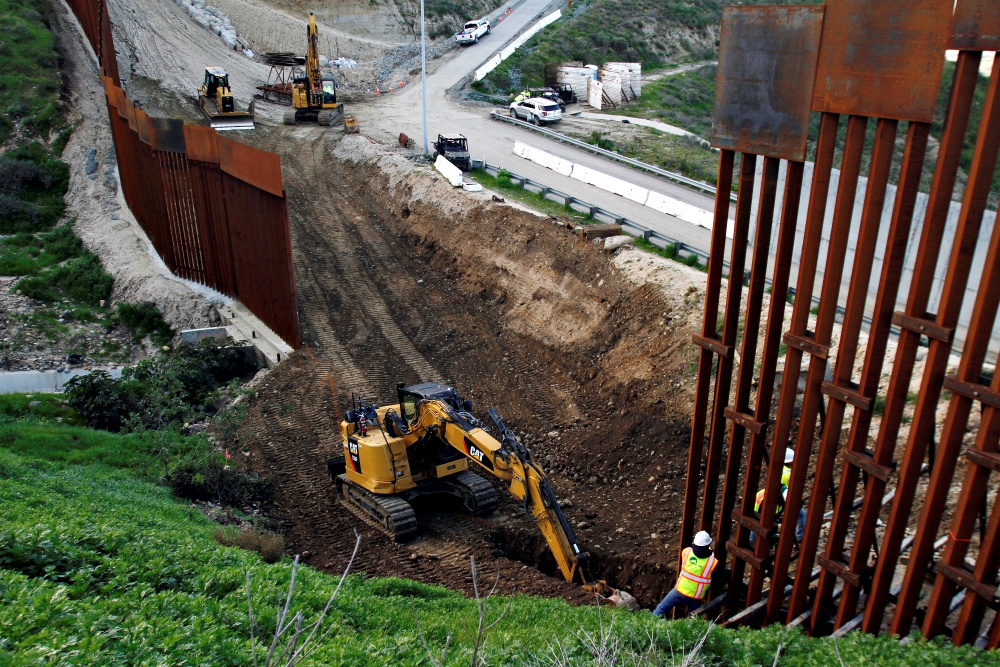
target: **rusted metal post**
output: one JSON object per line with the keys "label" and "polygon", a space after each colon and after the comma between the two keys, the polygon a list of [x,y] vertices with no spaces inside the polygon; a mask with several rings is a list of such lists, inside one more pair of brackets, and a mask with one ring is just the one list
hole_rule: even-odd
{"label": "rusted metal post", "polygon": [[[743,563],[756,563],[749,546],[750,531],[760,526],[748,520],[754,515],[754,502],[762,463],[765,455],[778,356],[784,325],[785,311],[801,192],[804,164],[798,161],[789,161],[786,173],[786,184],[774,264],[772,284],[757,396],[754,414],[744,416],[753,426],[740,509],[732,514],[737,523],[737,538],[727,545],[727,550],[735,556],[732,565],[731,581],[743,581]],[[762,576],[751,577],[752,586],[747,589],[745,603],[748,607],[760,600]],[[769,539],[758,532],[758,540]]]}
{"label": "rusted metal post", "polygon": [[743,290],[743,281],[755,176],[756,154],[741,153],[741,158],[738,195],[731,247],[729,276],[721,339],[708,341],[696,339],[696,344],[718,348],[721,352],[717,367],[709,433],[709,443],[706,461],[700,524],[702,530],[712,532],[720,465],[726,426],[724,410],[728,407],[734,361],[734,352],[739,325],[739,316]]}
{"label": "rusted metal post", "polygon": [[[769,255],[769,250],[776,198],[780,159],[767,156],[764,160],[760,192],[751,272],[743,326],[738,375],[733,406],[724,408],[724,418],[732,422],[719,518],[716,535],[716,545],[722,547],[728,543],[736,494],[743,465],[743,451],[747,429],[760,432],[764,425],[754,420],[749,413],[749,401],[754,379],[756,355]],[[727,556],[726,548],[719,548],[715,551],[721,567],[725,567]],[[735,608],[734,582],[730,580],[727,606]],[[730,286],[738,284],[731,279]]]}
{"label": "rusted metal post", "polygon": [[[1000,415],[990,403],[986,390],[980,387],[977,368],[968,368],[968,372],[976,376],[972,381],[980,396],[962,396],[963,386],[951,385],[953,393],[952,408],[956,405],[956,399],[979,400],[986,405],[974,448],[968,455],[969,463],[948,541],[941,559],[938,577],[928,607],[923,631],[929,636],[941,633],[948,612],[948,606],[956,588],[956,582],[949,575],[957,568],[964,568],[964,560],[980,506],[987,493],[987,485],[992,468],[990,455],[995,455],[1000,434]],[[982,218],[988,198],[1000,148],[1000,100],[997,89],[1000,84],[1000,60],[995,60],[988,89],[963,203],[963,216]],[[983,293],[1000,288],[1000,271],[996,243],[1000,236],[995,232],[993,245],[979,286],[975,314],[980,314],[983,328],[976,332],[988,345],[998,300]],[[985,604],[977,590],[970,590],[959,623],[960,633],[956,631],[955,642],[974,640]],[[995,579],[998,545],[984,541],[976,566],[976,581],[992,586]],[[957,437],[959,447],[965,430],[964,423],[948,422],[954,428],[962,431]],[[947,427],[941,443],[951,443],[953,437]],[[941,489],[931,488],[927,499],[940,496]],[[995,374],[993,392],[1000,388],[1000,374]],[[950,477],[941,476],[939,483],[950,485]],[[935,515],[923,514],[931,521]],[[928,530],[929,524],[921,528]]]}
{"label": "rusted metal post", "polygon": [[[817,353],[811,354],[795,447],[796,455],[784,510],[787,516],[796,518],[802,505],[806,469],[803,463],[803,454],[811,451],[819,412],[823,399],[821,388],[825,375],[844,266],[868,120],[862,116],[849,116],[839,184],[834,212],[829,249],[824,270],[823,285],[812,344],[818,347]],[[813,490],[789,610],[790,620],[802,612],[807,601],[810,573],[814,563],[832,470],[836,449],[821,449],[815,464]],[[793,529],[781,531],[778,547],[779,553],[789,555],[796,541]]]}
{"label": "rusted metal post", "polygon": [[[979,231],[979,225],[960,224],[952,251],[949,273],[936,317],[927,310],[973,99],[981,54],[964,50],[959,54],[944,128],[939,145],[938,155],[906,310],[894,317],[901,331],[876,446],[877,451],[892,452],[895,448],[911,381],[916,352],[922,335],[931,332],[930,348],[909,438],[899,470],[895,491],[861,627],[868,632],[877,633],[881,625],[900,550],[912,509],[916,489],[929,440],[933,435],[936,408],[950,347],[950,337],[958,318],[970,266],[961,257],[972,257]],[[858,522],[868,525],[881,513],[881,495],[867,493]],[[868,557],[857,550],[864,542],[855,546],[856,558],[860,561]]]}
{"label": "rusted metal post", "polygon": [[[700,349],[685,488],[685,496],[678,553],[690,543],[694,534],[694,523],[701,480],[707,410],[710,392],[715,351],[705,346]],[[718,314],[720,291],[725,251],[730,199],[735,153],[729,150],[720,150],[716,199],[707,274],[701,338],[714,341]]]}
{"label": "rusted metal post", "polygon": [[[881,367],[863,375],[863,383],[871,385],[874,378],[874,388],[854,385],[852,378],[886,193],[897,131],[897,121],[880,118],[877,125],[854,262],[842,325],[832,382],[822,382],[820,391],[828,397],[828,407],[819,452],[817,473],[811,497],[810,518],[825,513],[827,493],[841,439],[844,413],[848,403],[856,408],[852,430],[857,424],[859,413],[870,413],[873,408]],[[816,556],[821,569],[809,630],[814,634],[824,629],[831,596],[837,577],[857,580],[857,574],[850,572],[841,560],[843,539],[850,517],[850,508],[860,471],[860,465],[850,465],[849,457],[842,469],[840,494],[844,495],[844,486],[850,486],[848,509],[835,514],[825,554]],[[869,341],[868,353],[876,353],[877,338]],[[895,289],[887,297],[895,301]],[[888,260],[883,268],[890,268]]]}
{"label": "rusted metal post", "polygon": [[[793,311],[789,330],[782,339],[787,348],[770,455],[772,461],[783,461],[790,436],[803,353],[823,350],[814,346],[808,326],[833,163],[836,147],[839,119],[838,114],[824,113],[821,117],[815,164],[803,240]],[[784,603],[783,591],[787,580],[792,545],[788,544],[788,551],[776,550],[771,581],[771,590],[777,592],[767,598],[767,622],[777,621]],[[769,531],[774,527],[775,494],[781,487],[781,465],[770,465],[766,479],[764,503],[760,517],[762,529]],[[793,464],[789,487],[789,496],[795,488],[800,498],[812,448],[800,452]],[[761,590],[765,574],[762,568],[756,566],[751,572],[749,591]],[[754,553],[759,562],[769,555],[770,545],[763,540],[758,540]]]}
{"label": "rusted metal post", "polygon": [[[896,302],[926,149],[929,131],[928,123],[910,122],[883,263],[858,394],[867,397],[874,397],[878,392],[894,308]],[[894,447],[882,447],[869,456],[867,446],[873,413],[871,405],[865,409],[855,406],[846,450],[843,472],[830,533],[827,539],[827,558],[840,562],[849,518],[852,512],[858,473],[868,472],[865,499],[872,506],[880,506],[886,483],[892,472],[891,464]],[[858,579],[846,578],[835,624],[837,629],[855,616],[860,585],[865,579],[869,552],[876,528],[877,513],[869,512],[860,519],[854,535],[853,549],[846,569]],[[854,470],[853,478],[848,478],[848,470]]]}

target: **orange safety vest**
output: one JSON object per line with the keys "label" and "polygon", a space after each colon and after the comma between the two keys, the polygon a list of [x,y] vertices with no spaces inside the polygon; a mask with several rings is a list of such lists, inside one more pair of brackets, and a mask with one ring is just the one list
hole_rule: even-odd
{"label": "orange safety vest", "polygon": [[675,587],[678,592],[690,598],[701,599],[707,595],[712,575],[717,563],[714,553],[706,558],[699,558],[694,555],[692,548],[688,547],[683,550],[681,556],[681,565]]}
{"label": "orange safety vest", "polygon": [[[761,506],[763,502],[765,491],[764,489],[760,489],[755,496],[755,500],[754,511],[759,513]],[[783,509],[783,505],[779,504],[775,508],[775,513],[780,514]]]}

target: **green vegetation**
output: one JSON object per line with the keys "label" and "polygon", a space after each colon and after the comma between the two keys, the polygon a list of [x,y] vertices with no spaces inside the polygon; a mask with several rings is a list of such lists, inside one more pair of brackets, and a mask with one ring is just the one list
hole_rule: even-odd
{"label": "green vegetation", "polygon": [[44,271],[34,277],[25,278],[17,284],[17,289],[27,296],[45,302],[54,302],[66,298],[74,302],[92,307],[98,307],[101,301],[109,299],[114,280],[104,269],[98,257],[88,250],[84,249],[81,257]]}
{"label": "green vegetation", "polygon": [[617,109],[602,109],[602,113],[607,113],[658,120],[687,130],[703,138],[710,137],[714,109],[717,68],[714,64],[701,67],[674,75],[667,75],[643,85],[642,97],[634,103],[628,103]]}
{"label": "green vegetation", "polygon": [[[171,499],[170,491],[144,478],[142,458],[109,457],[110,452],[130,448],[137,438],[97,432],[86,438],[83,429],[38,422],[27,426],[48,433],[45,448],[13,447],[14,440],[0,436],[0,651],[0,664],[16,666],[43,664],[116,665],[167,664],[250,665],[250,625],[247,612],[247,575],[255,617],[258,654],[265,652],[276,623],[276,603],[284,598],[292,572],[288,559],[268,566],[257,552],[219,544],[240,539],[231,529],[220,529],[197,510]],[[541,664],[558,643],[574,665],[598,664],[585,642],[589,638],[601,646],[620,641],[622,654],[650,655],[650,664],[679,665],[703,639],[695,665],[772,665],[779,646],[782,666],[999,665],[1000,654],[919,639],[902,647],[892,638],[853,633],[837,641],[806,638],[798,629],[727,630],[699,621],[662,622],[643,611],[633,613],[588,607],[574,608],[560,600],[514,596],[509,611],[491,631],[480,653],[489,665]],[[475,602],[444,588],[398,579],[371,579],[351,574],[330,606],[324,626],[332,631],[304,665],[427,665],[424,639],[437,656],[451,637],[445,665],[469,665],[475,637]],[[306,624],[318,618],[337,585],[337,578],[299,566],[291,610],[303,613]],[[506,602],[494,597],[489,605],[488,620],[497,620]],[[480,577],[491,585],[492,574]]]}
{"label": "green vegetation", "polygon": [[60,57],[57,51],[54,35],[47,29],[45,16],[50,10],[47,0],[0,0],[0,60],[4,65],[0,77],[0,144],[5,143],[12,134],[39,137],[47,141],[51,133],[60,131],[64,124],[58,95],[62,84],[59,67]]}
{"label": "green vegetation", "polygon": [[592,222],[587,215],[569,207],[543,197],[538,193],[524,189],[512,181],[509,172],[501,170],[496,177],[483,170],[476,169],[472,172],[476,181],[484,187],[501,193],[528,205],[544,213],[569,219],[575,221],[579,224],[588,224]]}
{"label": "green vegetation", "polygon": [[707,265],[700,264],[700,259],[698,255],[692,254],[686,257],[681,257],[677,244],[670,244],[663,248],[661,248],[640,237],[634,239],[633,245],[638,248],[697,269],[701,271],[707,271]]}
{"label": "green vegetation", "polygon": [[123,369],[121,379],[116,379],[101,371],[72,378],[66,387],[67,401],[90,427],[115,432],[140,432],[148,429],[157,430],[197,420],[215,412],[216,390],[232,380],[248,372],[251,368],[242,348],[214,345],[207,341],[197,347],[182,345],[168,354],[139,362],[136,366]]}
{"label": "green vegetation", "polygon": [[111,322],[123,324],[136,340],[141,340],[147,336],[156,344],[160,346],[168,345],[172,340],[175,334],[174,330],[163,318],[162,314],[156,306],[150,302],[135,304],[124,302],[118,304],[117,311]]}
{"label": "green vegetation", "polygon": [[46,147],[36,141],[6,151],[0,159],[0,233],[11,234],[22,232],[35,232],[51,228],[61,217],[65,208],[63,198],[68,186],[69,173],[68,166],[51,155]]}
{"label": "green vegetation", "polygon": [[[576,136],[602,148],[651,164],[712,184],[717,182],[718,153],[709,147],[701,139],[690,136],[679,136],[663,132],[654,128],[624,124],[620,127],[614,127],[614,132],[604,132],[592,131],[590,135],[580,136],[574,133],[569,124],[564,129],[569,136]],[[608,135],[625,134],[625,139],[612,139]]]}
{"label": "green vegetation", "polygon": [[702,0],[697,3],[678,0],[585,0],[578,3],[561,19],[543,30],[486,77],[486,84],[495,92],[510,93],[528,86],[539,86],[544,84],[544,64],[551,62],[577,61],[601,65],[608,61],[642,62],[645,72],[672,63],[711,59],[715,57],[715,29],[720,19],[723,3],[719,0]]}

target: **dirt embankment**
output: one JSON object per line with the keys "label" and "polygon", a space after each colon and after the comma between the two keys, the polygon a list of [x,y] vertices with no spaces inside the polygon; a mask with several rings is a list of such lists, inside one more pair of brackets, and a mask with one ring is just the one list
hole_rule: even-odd
{"label": "dirt embankment", "polygon": [[[475,553],[486,567],[502,563],[505,581],[523,591],[582,600],[577,589],[552,579],[555,569],[536,530],[517,502],[505,499],[495,516],[482,522],[429,507],[420,511],[422,534],[414,544],[397,546],[372,532],[334,502],[324,460],[339,449],[335,418],[355,390],[370,399],[391,401],[396,381],[445,380],[472,399],[477,413],[495,406],[546,468],[584,547],[593,553],[593,574],[631,589],[644,605],[652,605],[671,583],[681,502],[681,471],[686,461],[691,362],[687,317],[653,285],[639,286],[625,279],[607,254],[576,244],[573,236],[550,220],[450,188],[434,172],[364,137],[334,138],[315,128],[295,130],[302,152],[289,147],[282,156],[289,197],[303,337],[309,349],[277,369],[253,404],[245,438],[252,463],[276,477],[278,508],[290,544],[320,566],[341,566],[354,526],[368,534],[359,566],[371,574],[400,575],[467,589],[467,554]],[[287,145],[277,133],[261,140],[279,150]]]}

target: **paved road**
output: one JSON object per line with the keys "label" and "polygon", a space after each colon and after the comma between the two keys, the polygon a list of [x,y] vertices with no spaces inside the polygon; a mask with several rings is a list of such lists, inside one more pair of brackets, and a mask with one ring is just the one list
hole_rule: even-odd
{"label": "paved road", "polygon": [[[451,87],[459,83],[524,28],[563,3],[552,4],[551,0],[525,0],[501,23],[494,24],[492,32],[477,45],[452,50],[444,56],[428,63],[427,93],[428,105],[428,138],[432,142],[439,132],[459,132],[468,137],[473,157],[490,162],[628,218],[687,244],[708,251],[709,231],[546,169],[512,154],[514,141],[520,141],[616,177],[681,200],[709,211],[713,210],[713,197],[595,155],[548,139],[523,129],[488,119],[490,108],[455,100],[448,92]],[[375,104],[356,107],[356,113],[366,133],[392,142],[402,131],[422,143],[421,94],[419,81],[382,97]]]}

